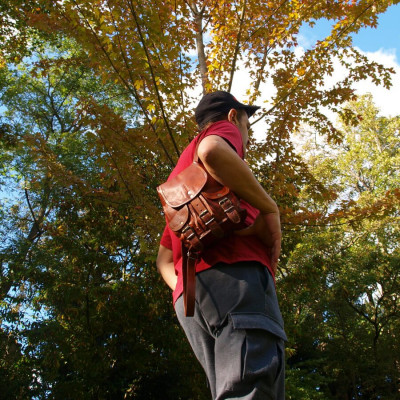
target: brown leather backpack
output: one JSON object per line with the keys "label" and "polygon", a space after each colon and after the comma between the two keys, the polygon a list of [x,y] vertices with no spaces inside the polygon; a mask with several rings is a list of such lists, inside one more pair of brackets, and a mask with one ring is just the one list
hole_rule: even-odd
{"label": "brown leather backpack", "polygon": [[213,245],[220,239],[231,233],[235,230],[243,228],[247,210],[241,208],[239,198],[227,187],[222,185],[212,178],[199,162],[196,147],[195,156],[193,163],[173,178],[161,185],[157,189],[169,227],[182,242],[182,269],[185,316],[193,316],[195,303],[195,273],[196,263],[203,250]]}

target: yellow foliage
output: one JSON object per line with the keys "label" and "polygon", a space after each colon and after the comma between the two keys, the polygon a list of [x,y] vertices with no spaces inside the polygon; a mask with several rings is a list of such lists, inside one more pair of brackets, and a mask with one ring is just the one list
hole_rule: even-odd
{"label": "yellow foliage", "polygon": [[150,112],[154,112],[155,110],[155,106],[154,104],[150,104],[145,108]]}

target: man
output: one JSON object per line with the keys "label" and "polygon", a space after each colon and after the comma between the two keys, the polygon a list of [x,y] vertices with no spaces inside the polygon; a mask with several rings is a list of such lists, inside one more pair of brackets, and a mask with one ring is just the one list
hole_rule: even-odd
{"label": "man", "polygon": [[249,119],[259,107],[241,104],[230,93],[219,91],[204,96],[195,111],[195,116],[201,132],[184,151],[170,177],[170,179],[192,163],[197,145],[199,159],[212,177],[232,190],[241,200],[241,206],[247,210],[246,228],[227,237],[204,251],[196,267],[196,302],[194,317],[184,317],[182,293],[182,268],[181,243],[167,226],[162,237],[157,260],[157,267],[163,278],[172,290],[175,311],[195,354],[207,375],[213,399],[284,400],[284,342],[286,338],[276,296],[274,281],[281,245],[281,236],[279,212],[276,204],[260,185],[243,159],[248,141]]}

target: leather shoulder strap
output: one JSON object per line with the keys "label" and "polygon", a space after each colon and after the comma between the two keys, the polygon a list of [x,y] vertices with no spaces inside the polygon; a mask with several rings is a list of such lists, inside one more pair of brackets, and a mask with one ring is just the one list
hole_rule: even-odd
{"label": "leather shoulder strap", "polygon": [[204,139],[204,135],[206,131],[207,130],[203,130],[199,135],[197,141],[195,150],[193,160],[193,162],[199,162],[198,152],[198,148],[201,141],[202,140]]}

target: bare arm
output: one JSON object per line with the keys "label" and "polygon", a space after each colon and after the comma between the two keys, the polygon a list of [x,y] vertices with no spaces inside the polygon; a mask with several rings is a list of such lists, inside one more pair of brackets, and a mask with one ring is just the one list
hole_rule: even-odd
{"label": "bare arm", "polygon": [[248,166],[222,137],[211,135],[203,139],[198,148],[198,155],[209,173],[218,181],[227,186],[240,197],[252,205],[263,213],[269,213],[278,212],[278,208],[276,204],[259,183]]}
{"label": "bare arm", "polygon": [[259,210],[260,214],[253,225],[243,230],[235,233],[242,236],[251,235],[257,235],[268,249],[272,270],[276,271],[281,245],[281,235],[279,210],[275,202],[265,191],[259,183],[248,166],[229,145],[223,138],[215,135],[210,135],[203,139],[198,148],[198,155],[209,173],[218,181],[227,186],[240,197]]}
{"label": "bare arm", "polygon": [[156,262],[158,270],[169,287],[173,290],[175,289],[177,282],[177,278],[174,267],[172,250],[169,249],[162,245],[160,245],[158,254]]}

